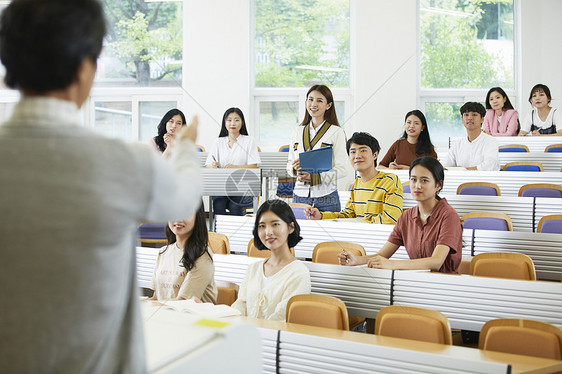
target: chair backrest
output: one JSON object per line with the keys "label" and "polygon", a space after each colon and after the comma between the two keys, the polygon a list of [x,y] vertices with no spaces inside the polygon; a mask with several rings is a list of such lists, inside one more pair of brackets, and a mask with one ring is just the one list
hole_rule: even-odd
{"label": "chair backrest", "polygon": [[518,161],[516,162],[510,162],[505,165],[504,170],[507,171],[533,171],[540,172],[544,171],[544,169],[541,163],[536,161]]}
{"label": "chair backrest", "polygon": [[290,145],[288,144],[286,145],[284,145],[279,148],[278,152],[289,152]]}
{"label": "chair backrest", "polygon": [[[269,249],[259,250],[254,244],[254,240],[253,238],[249,240],[247,248],[247,256],[249,257],[262,258],[268,258],[271,256],[271,252]],[[290,251],[294,256],[294,248],[290,247]]]}
{"label": "chair backrest", "polygon": [[161,243],[166,244],[168,241],[165,232],[165,228],[168,223],[144,223],[139,226],[138,231],[138,240],[142,243]]}
{"label": "chair backrest", "polygon": [[403,187],[403,193],[411,193],[410,185],[408,184],[404,184],[402,185]]}
{"label": "chair backrest", "polygon": [[481,330],[479,338],[479,349],[545,358],[549,359],[562,360],[562,329],[549,323],[539,321],[522,319],[495,319],[485,323]]}
{"label": "chair backrest", "polygon": [[230,250],[229,241],[228,237],[224,234],[213,232],[209,232],[209,246],[213,253],[222,254],[230,254]]}
{"label": "chair backrest", "polygon": [[488,182],[467,182],[459,185],[457,189],[457,195],[474,195],[497,196],[501,196],[500,188],[497,184]]}
{"label": "chair backrest", "polygon": [[293,196],[293,192],[296,180],[295,178],[278,178],[278,184],[277,188],[276,193],[277,196],[283,198],[292,198]]}
{"label": "chair backrest", "polygon": [[258,146],[257,145],[258,152],[261,152],[261,148]]}
{"label": "chair backrest", "polygon": [[513,225],[510,217],[504,213],[490,212],[471,212],[461,216],[461,223],[464,229],[477,229],[486,230],[509,231],[513,231]]}
{"label": "chair backrest", "polygon": [[353,185],[355,181],[350,181],[348,182],[347,182],[345,190],[347,191],[351,191]]}
{"label": "chair backrest", "polygon": [[307,219],[306,215],[305,214],[305,209],[312,206],[308,205],[310,204],[298,203],[288,203],[291,208],[297,220],[298,219]]}
{"label": "chair backrest", "polygon": [[286,322],[343,330],[349,330],[349,319],[347,309],[345,305],[340,299],[331,296],[312,294],[305,294],[301,295],[296,295],[290,298],[287,304],[286,315]]}
{"label": "chair backrest", "polygon": [[524,184],[519,190],[518,196],[529,197],[545,197],[562,198],[562,185],[557,184],[543,183]]}
{"label": "chair backrest", "polygon": [[498,147],[498,151],[501,152],[529,152],[529,148],[525,145],[519,144],[512,144],[510,145],[502,145]]}
{"label": "chair backrest", "polygon": [[555,152],[559,153],[562,152],[562,144],[550,144],[552,145],[548,145],[545,149],[545,152]]}
{"label": "chair backrest", "polygon": [[206,148],[200,145],[196,145],[196,148],[198,152],[203,152],[207,151],[204,149]]}
{"label": "chair backrest", "polygon": [[229,282],[216,282],[217,288],[217,300],[216,305],[226,305],[230,306],[236,301],[238,294],[239,287],[237,284]]}
{"label": "chair backrest", "polygon": [[375,325],[375,335],[386,336],[442,344],[452,345],[452,335],[450,325],[447,317],[438,311],[430,309],[417,307],[398,305],[393,305],[382,308],[377,315]]}
{"label": "chair backrest", "polygon": [[562,215],[548,215],[542,217],[539,222],[537,228],[537,232],[542,233],[555,233],[562,234]]}
{"label": "chair backrest", "polygon": [[338,254],[342,252],[342,248],[349,252],[356,256],[365,256],[366,254],[365,250],[363,246],[359,244],[349,242],[337,241],[320,242],[314,247],[312,255],[312,262],[318,263],[333,264],[339,264],[338,258]]}
{"label": "chair backrest", "polygon": [[529,256],[520,253],[498,252],[490,252],[488,253],[481,253],[473,257],[470,263],[470,267],[469,274],[475,276],[484,276],[498,278],[526,280],[536,280],[536,273],[534,264],[532,260]]}

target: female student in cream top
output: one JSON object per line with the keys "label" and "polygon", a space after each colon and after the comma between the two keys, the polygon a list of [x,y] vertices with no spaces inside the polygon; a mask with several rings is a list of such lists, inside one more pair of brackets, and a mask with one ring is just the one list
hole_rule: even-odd
{"label": "female student in cream top", "polygon": [[[243,113],[239,108],[232,107],[226,110],[223,116],[221,130],[218,138],[214,143],[210,150],[205,164],[207,168],[257,168],[260,161],[257,145],[253,137],[249,136],[246,125]],[[215,214],[227,215],[227,208],[231,215],[243,216],[243,207],[252,201],[252,197],[238,196],[214,196],[212,199]]]}
{"label": "female student in cream top", "polygon": [[408,170],[412,161],[421,156],[429,156],[437,158],[437,155],[431,142],[426,119],[423,113],[418,110],[414,110],[407,113],[405,117],[405,130],[401,138],[392,145],[382,160],[379,164],[379,169],[399,169]]}
{"label": "female student in cream top", "polygon": [[533,107],[531,113],[526,117],[521,126],[521,131],[519,132],[519,136],[531,135],[536,136],[550,135],[551,136],[562,136],[562,117],[559,111],[549,106],[552,99],[549,88],[543,84],[536,84],[533,88],[529,97],[529,101]]}
{"label": "female student in cream top", "polygon": [[518,133],[519,122],[518,121],[518,113],[514,109],[507,95],[503,89],[499,87],[493,87],[488,91],[485,104],[486,106],[486,113],[484,119],[482,130],[489,135],[496,136],[516,136]]}
{"label": "female student in cream top", "polygon": [[[446,273],[456,273],[462,257],[462,228],[458,214],[447,202],[445,198],[440,198],[437,194],[443,188],[444,174],[444,169],[437,159],[427,156],[416,159],[412,163],[409,171],[410,177],[410,186],[413,197],[417,202],[417,206],[407,210],[401,215],[386,243],[377,254],[370,256],[355,256],[347,252],[338,255],[341,265],[355,265],[366,264],[371,268],[418,270],[426,269]],[[401,245],[404,245],[411,260],[393,260],[389,259]]]}
{"label": "female student in cream top", "polygon": [[300,229],[292,210],[287,203],[280,200],[270,200],[262,204],[258,210],[253,231],[254,239],[254,245],[261,250],[270,250],[272,255],[268,259],[251,264],[248,268],[240,288],[238,299],[231,307],[238,309],[244,316],[256,318],[281,321],[285,321],[287,302],[293,296],[299,294],[309,294],[311,290],[311,283],[308,268],[291,254],[290,247],[294,247],[301,239],[300,234]]}
{"label": "female student in cream top", "polygon": [[165,157],[168,157],[170,151],[173,146],[173,141],[176,135],[186,123],[185,115],[178,109],[171,109],[162,118],[157,128],[158,135],[150,139],[150,144]]}
{"label": "female student in cream top", "polygon": [[211,253],[208,247],[208,235],[204,208],[202,203],[199,209],[192,217],[167,223],[166,232],[168,240],[168,245],[161,248],[157,258],[152,280],[150,286],[155,292],[149,300],[157,300],[161,301],[171,299],[176,300],[193,298],[197,301],[216,303],[217,295],[217,290],[214,279],[214,266]]}
{"label": "female student in cream top", "polygon": [[[297,179],[293,193],[293,202],[313,205],[321,211],[340,211],[341,207],[338,192],[338,187],[343,190],[348,179],[353,178],[351,173],[346,151],[346,136],[338,121],[332,93],[329,88],[323,85],[315,85],[308,90],[306,98],[306,110],[304,118],[299,127],[293,133],[289,151],[287,171]],[[323,147],[333,147],[332,169],[322,173],[308,173],[300,168],[299,153]]]}

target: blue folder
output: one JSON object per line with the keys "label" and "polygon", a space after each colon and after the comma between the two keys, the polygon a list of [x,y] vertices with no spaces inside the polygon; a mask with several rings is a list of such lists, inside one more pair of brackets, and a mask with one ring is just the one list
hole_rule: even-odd
{"label": "blue folder", "polygon": [[321,148],[301,153],[299,155],[300,166],[303,171],[310,173],[318,173],[325,172],[332,169],[332,165],[333,147],[324,147]]}

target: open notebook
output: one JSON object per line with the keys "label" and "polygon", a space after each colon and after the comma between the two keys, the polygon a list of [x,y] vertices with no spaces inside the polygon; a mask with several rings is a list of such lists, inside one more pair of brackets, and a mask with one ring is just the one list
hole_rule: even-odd
{"label": "open notebook", "polygon": [[215,305],[211,303],[198,303],[191,299],[186,300],[169,300],[164,303],[166,307],[184,313],[188,313],[193,315],[211,319],[229,317],[242,315],[237,309],[236,309],[226,305]]}

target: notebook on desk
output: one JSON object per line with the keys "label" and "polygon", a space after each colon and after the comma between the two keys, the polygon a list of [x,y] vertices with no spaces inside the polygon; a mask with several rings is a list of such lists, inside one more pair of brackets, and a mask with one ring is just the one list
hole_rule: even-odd
{"label": "notebook on desk", "polygon": [[320,173],[325,172],[332,169],[333,147],[324,147],[306,152],[299,153],[299,158],[300,166],[302,170],[308,173]]}

